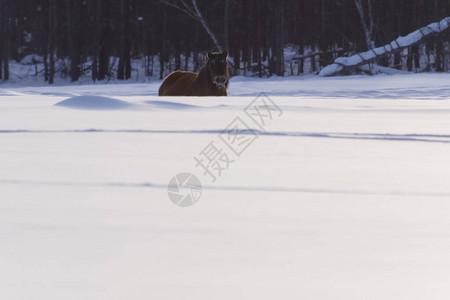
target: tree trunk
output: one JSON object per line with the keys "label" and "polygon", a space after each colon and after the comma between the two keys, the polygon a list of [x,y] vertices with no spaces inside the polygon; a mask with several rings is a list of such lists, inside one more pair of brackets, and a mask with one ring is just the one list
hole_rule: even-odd
{"label": "tree trunk", "polygon": [[48,53],[49,47],[49,30],[50,22],[49,24],[50,5],[48,5],[49,6],[43,8],[41,13],[40,14],[41,18],[40,23],[40,29],[42,32],[42,39],[41,44],[42,54],[44,69],[44,81],[48,83],[49,75]]}
{"label": "tree trunk", "polygon": [[192,7],[188,5],[186,1],[182,0],[180,5],[177,4],[170,1],[163,0],[159,0],[162,2],[181,11],[185,13],[190,17],[194,19],[200,23],[211,39],[216,47],[218,51],[222,51],[222,48],[216,36],[209,26],[202,14],[197,4],[197,0],[191,0]]}
{"label": "tree trunk", "polygon": [[164,79],[164,67],[166,52],[166,46],[167,26],[167,13],[165,8],[163,8],[162,25],[161,42],[161,46],[159,58],[160,62],[160,79]]}
{"label": "tree trunk", "polygon": [[420,59],[419,46],[415,45],[417,46],[413,46],[412,48],[414,59],[414,64],[416,71],[420,69]]}
{"label": "tree trunk", "polygon": [[[3,30],[2,38],[3,42],[2,50],[3,70],[3,80],[8,80],[9,78],[9,63],[10,47],[10,43],[9,38],[10,40],[9,25],[8,17],[9,15],[9,9],[8,0],[4,0],[2,1],[3,13],[2,20],[3,20],[2,24]],[[1,70],[2,66],[0,63],[0,68]]]}
{"label": "tree trunk", "polygon": [[353,0],[355,1],[355,5],[359,14],[361,21],[363,29],[366,42],[367,50],[369,50],[375,48],[375,43],[373,40],[374,22],[372,9],[371,0],[367,0],[367,8],[368,14],[366,15],[364,8],[363,2],[362,1],[364,0]]}
{"label": "tree trunk", "polygon": [[438,72],[443,72],[443,62],[442,58],[443,48],[441,41],[437,38],[436,37],[435,44],[435,71]]}
{"label": "tree trunk", "polygon": [[55,68],[55,43],[56,35],[57,19],[56,4],[56,0],[50,0],[49,3],[49,58],[49,67],[48,80],[49,84],[53,84],[54,82]]}
{"label": "tree trunk", "polygon": [[[437,36],[434,41],[435,55],[435,71],[438,72],[442,72],[443,70],[443,59],[442,61],[443,46],[441,40]],[[434,0],[434,13],[435,19],[437,19],[440,13],[439,1],[438,0]]]}
{"label": "tree trunk", "polygon": [[[315,55],[312,55],[310,61],[311,59],[310,66],[311,66],[310,71],[311,73],[315,73],[317,71]],[[311,50],[314,54],[315,48],[315,47],[316,46],[312,45]]]}
{"label": "tree trunk", "polygon": [[93,32],[92,45],[93,43],[92,50],[92,63],[91,68],[92,74],[92,79],[95,83],[99,78],[99,72],[98,63],[100,44],[102,25],[101,27],[102,11],[102,5],[101,0],[95,0],[92,4],[92,11],[94,16],[93,21]]}
{"label": "tree trunk", "polygon": [[80,54],[78,48],[76,44],[75,27],[75,23],[76,13],[73,12],[74,6],[73,8],[71,0],[65,0],[67,17],[68,28],[67,37],[68,37],[70,65],[70,77],[72,82],[77,81],[80,76],[79,62]]}
{"label": "tree trunk", "polygon": [[402,63],[401,56],[401,52],[396,52],[394,55],[394,68],[400,70],[402,69]]}
{"label": "tree trunk", "polygon": [[229,50],[229,33],[230,15],[230,1],[232,0],[224,0],[224,43],[225,49]]}
{"label": "tree trunk", "polygon": [[234,50],[234,67],[236,71],[236,74],[240,74],[241,62],[241,51],[239,49],[235,49],[237,50]]}
{"label": "tree trunk", "polygon": [[3,67],[4,65],[3,72],[3,79],[5,80],[9,80],[9,46],[8,42],[6,42],[6,46],[3,53]]}
{"label": "tree trunk", "polygon": [[[298,75],[299,75],[303,73],[304,73],[304,58],[302,58],[298,63]],[[304,47],[302,42],[299,47],[299,54],[302,55],[304,54]]]}
{"label": "tree trunk", "polygon": [[175,70],[181,70],[181,53],[179,45],[177,46],[175,46]]}
{"label": "tree trunk", "polygon": [[412,48],[411,46],[408,50],[407,61],[407,69],[410,73],[412,71],[413,65],[413,57]]}
{"label": "tree trunk", "polygon": [[48,82],[49,80],[49,71],[48,54],[47,49],[48,45],[46,43],[43,55],[44,74],[44,81]]}
{"label": "tree trunk", "polygon": [[120,53],[117,79],[121,80],[125,80],[131,78],[131,72],[130,49],[130,44],[129,21],[129,0],[120,0],[120,28],[119,32],[120,40]]}
{"label": "tree trunk", "polygon": [[284,0],[281,0],[276,2],[276,17],[277,15],[276,25],[275,44],[276,48],[275,53],[275,74],[278,76],[284,76],[284,51],[283,47],[284,37]]}
{"label": "tree trunk", "polygon": [[[108,25],[106,21],[108,18],[108,6],[105,0],[97,0],[97,12],[99,15],[97,21],[98,22],[97,26],[98,34],[99,32],[98,40],[94,41],[98,44],[98,62],[97,79],[100,80],[104,80],[108,77],[110,77],[109,71],[109,58],[107,46],[106,44],[108,35],[109,29]],[[95,52],[94,55],[97,55]]]}
{"label": "tree trunk", "polygon": [[188,70],[189,66],[190,51],[188,50],[186,50],[185,53],[185,59],[184,66],[184,70]]}
{"label": "tree trunk", "polygon": [[196,0],[191,0],[197,17],[199,21],[214,43],[218,51],[222,51],[222,48],[219,43],[218,40],[213,32],[208,25],[201,12],[198,7],[197,2]]}
{"label": "tree trunk", "polygon": [[321,0],[321,35],[319,43],[319,62],[320,66],[325,66],[332,62],[332,57],[330,51],[330,44],[331,44],[329,31],[328,19],[328,15],[326,6],[326,2],[325,0]]}

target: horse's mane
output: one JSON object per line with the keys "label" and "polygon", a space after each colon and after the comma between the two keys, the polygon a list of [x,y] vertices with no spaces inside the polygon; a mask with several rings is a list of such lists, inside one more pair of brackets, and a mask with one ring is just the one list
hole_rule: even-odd
{"label": "horse's mane", "polygon": [[214,85],[209,74],[209,67],[208,63],[204,65],[199,72],[197,78],[197,82],[200,86],[207,87],[214,86]]}

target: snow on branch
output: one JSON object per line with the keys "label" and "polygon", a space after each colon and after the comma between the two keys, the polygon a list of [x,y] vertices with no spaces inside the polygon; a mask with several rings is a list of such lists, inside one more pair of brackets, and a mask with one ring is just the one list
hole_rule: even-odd
{"label": "snow on branch", "polygon": [[324,68],[319,72],[318,76],[325,77],[337,75],[339,72],[350,70],[375,61],[379,58],[392,54],[400,52],[407,48],[418,44],[428,37],[441,33],[450,27],[450,17],[447,17],[440,21],[441,22],[432,23],[413,32],[405,36],[401,36],[390,43],[381,47],[375,48],[368,51],[356,54],[350,57],[340,57],[336,59],[334,63]]}

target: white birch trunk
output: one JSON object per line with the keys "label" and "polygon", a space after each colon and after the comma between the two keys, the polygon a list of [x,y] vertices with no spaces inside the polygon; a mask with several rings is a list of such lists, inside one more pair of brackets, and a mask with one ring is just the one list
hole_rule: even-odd
{"label": "white birch trunk", "polygon": [[364,7],[362,1],[363,0],[355,0],[355,5],[357,9],[360,16],[361,22],[363,26],[364,33],[366,41],[367,49],[371,49],[375,48],[375,44],[372,38],[373,31],[374,25],[373,16],[371,8],[371,4],[370,0],[368,0],[368,7],[369,17],[368,21],[364,11]]}
{"label": "white birch trunk", "polygon": [[208,34],[215,45],[219,51],[222,51],[222,48],[219,43],[215,35],[210,28],[203,17],[197,5],[197,4],[196,0],[192,0],[192,3],[197,17],[199,21],[202,25],[205,30]]}
{"label": "white birch trunk", "polygon": [[173,7],[185,13],[190,17],[194,19],[200,23],[207,33],[215,45],[218,50],[220,51],[223,49],[219,43],[217,38],[211,29],[208,25],[206,21],[198,7],[196,0],[191,0],[192,6],[188,5],[187,1],[183,0],[175,1],[174,2],[167,0],[158,0],[165,4]]}

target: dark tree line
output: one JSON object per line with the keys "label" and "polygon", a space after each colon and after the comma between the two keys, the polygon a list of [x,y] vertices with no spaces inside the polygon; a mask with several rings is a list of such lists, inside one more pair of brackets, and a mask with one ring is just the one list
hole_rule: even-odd
{"label": "dark tree line", "polygon": [[[145,76],[164,76],[170,71],[177,69],[187,69],[198,70],[203,62],[203,53],[210,49],[225,48],[229,50],[234,74],[269,76],[273,74],[283,76],[287,74],[287,68],[294,68],[286,60],[285,53],[286,45],[293,45],[296,52],[290,59],[295,61],[295,74],[315,72],[332,62],[338,56],[353,54],[365,50],[369,47],[383,45],[422,26],[450,15],[450,0],[215,0],[0,0],[0,78],[8,80],[10,60],[20,61],[26,56],[34,54],[46,81],[53,83],[56,75],[76,81],[84,74],[91,74],[93,81],[114,78],[126,80],[134,76],[133,60],[140,60],[144,66]],[[449,50],[448,33],[429,40],[424,45],[411,48],[407,54],[399,53],[378,63],[387,66],[411,70],[448,71]],[[423,57],[428,58],[424,66]]]}

